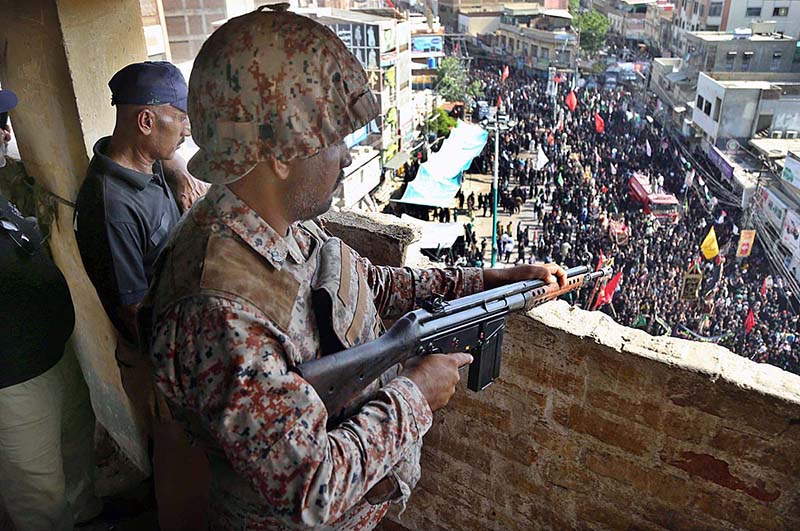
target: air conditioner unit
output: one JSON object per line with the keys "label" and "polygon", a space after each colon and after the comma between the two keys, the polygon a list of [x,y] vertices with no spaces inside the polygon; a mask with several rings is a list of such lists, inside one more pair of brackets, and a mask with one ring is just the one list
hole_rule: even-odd
{"label": "air conditioner unit", "polygon": [[776,139],[780,139],[783,138],[783,132],[781,131],[772,131],[770,134],[770,138]]}
{"label": "air conditioner unit", "polygon": [[785,138],[790,139],[794,139],[798,138],[798,132],[796,131],[786,131]]}

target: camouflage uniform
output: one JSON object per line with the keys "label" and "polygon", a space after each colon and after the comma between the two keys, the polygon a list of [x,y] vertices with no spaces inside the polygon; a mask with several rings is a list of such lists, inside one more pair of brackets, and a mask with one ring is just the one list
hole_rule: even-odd
{"label": "camouflage uniform", "polygon": [[200,152],[189,164],[196,177],[216,183],[180,224],[162,254],[151,290],[140,312],[140,325],[153,363],[156,382],[174,414],[207,449],[212,471],[210,528],[217,530],[372,529],[386,512],[389,502],[364,497],[375,485],[387,486],[388,499],[404,502],[419,477],[419,449],[432,417],[425,397],[411,380],[388,373],[353,401],[344,420],[331,421],[317,393],[290,368],[338,348],[346,348],[374,339],[382,331],[381,318],[394,318],[412,309],[414,300],[436,292],[451,298],[483,290],[482,269],[412,269],[375,266],[337,239],[329,237],[313,221],[292,224],[287,241],[226,186],[272,155],[284,160],[310,156],[372,120],[378,110],[362,69],[334,34],[317,23],[293,14],[256,12],[230,21],[211,36],[196,60],[190,83],[190,114]]}

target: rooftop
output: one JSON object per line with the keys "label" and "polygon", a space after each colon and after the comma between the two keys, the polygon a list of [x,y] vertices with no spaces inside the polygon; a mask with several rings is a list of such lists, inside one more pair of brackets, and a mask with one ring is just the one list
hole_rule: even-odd
{"label": "rooftop", "polygon": [[543,15],[558,18],[573,19],[572,15],[567,10],[559,9],[550,9],[542,7],[540,4],[532,3],[507,3],[503,5],[505,14],[509,16]]}
{"label": "rooftop", "polygon": [[798,40],[787,35],[777,33],[763,34],[744,34],[738,35],[732,32],[710,31],[694,31],[686,33],[690,36],[706,42],[719,42],[739,40],[746,40],[752,42],[764,42],[777,41],[788,42]]}

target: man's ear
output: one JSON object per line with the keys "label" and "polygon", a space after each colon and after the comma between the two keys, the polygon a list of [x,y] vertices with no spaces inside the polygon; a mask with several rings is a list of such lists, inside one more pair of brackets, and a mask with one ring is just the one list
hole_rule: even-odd
{"label": "man's ear", "polygon": [[274,157],[272,157],[267,161],[273,174],[279,179],[285,181],[289,176],[291,168],[289,163],[284,162]]}
{"label": "man's ear", "polygon": [[156,119],[155,112],[151,109],[147,107],[143,107],[137,114],[137,126],[142,134],[147,135],[152,134]]}

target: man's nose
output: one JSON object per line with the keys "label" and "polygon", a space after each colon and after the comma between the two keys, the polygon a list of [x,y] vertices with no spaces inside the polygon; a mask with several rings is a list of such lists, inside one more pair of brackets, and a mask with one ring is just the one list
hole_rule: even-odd
{"label": "man's nose", "polygon": [[349,150],[346,145],[342,144],[343,154],[341,166],[342,169],[347,167],[351,165],[352,163],[352,158]]}

